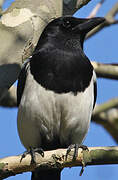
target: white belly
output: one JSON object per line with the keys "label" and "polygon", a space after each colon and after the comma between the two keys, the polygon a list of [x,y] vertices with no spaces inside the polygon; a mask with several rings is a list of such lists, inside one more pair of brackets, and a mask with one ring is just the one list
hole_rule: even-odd
{"label": "white belly", "polygon": [[[59,145],[57,142],[56,148],[63,147],[68,147],[68,145],[76,143],[81,144],[84,139],[89,127],[93,106],[94,97],[93,96],[93,78],[91,81],[90,87],[86,89],[84,93],[78,93],[75,97],[72,93],[62,94],[56,94],[51,91],[46,90],[39,85],[32,77],[29,73],[26,83],[23,96],[22,97],[18,112],[18,130],[20,138],[23,144],[27,149],[31,146],[32,147],[42,147],[45,143],[45,147],[47,144],[47,150],[53,148],[55,145],[56,139],[59,139]],[[33,87],[30,86],[33,82]],[[37,93],[31,93],[35,91]]]}

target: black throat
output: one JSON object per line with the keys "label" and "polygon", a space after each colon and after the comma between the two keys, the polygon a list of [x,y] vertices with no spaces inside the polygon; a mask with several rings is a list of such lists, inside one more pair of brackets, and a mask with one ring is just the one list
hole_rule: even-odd
{"label": "black throat", "polygon": [[90,62],[87,57],[83,54],[79,52],[79,54],[78,55],[76,51],[74,55],[74,53],[71,53],[68,55],[64,58],[59,55],[57,51],[57,54],[54,54],[54,56],[43,55],[36,53],[32,58],[30,62],[30,69],[33,76],[36,81],[42,86],[46,89],[51,90],[57,93],[65,93],[72,92],[75,94],[79,93],[77,92],[82,92],[88,87],[92,77],[93,73],[93,68]]}

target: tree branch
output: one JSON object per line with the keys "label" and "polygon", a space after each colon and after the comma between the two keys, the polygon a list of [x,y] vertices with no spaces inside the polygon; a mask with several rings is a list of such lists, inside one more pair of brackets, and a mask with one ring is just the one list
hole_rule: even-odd
{"label": "tree branch", "polygon": [[0,0],[0,8],[2,8],[2,6],[5,0]]}
{"label": "tree branch", "polygon": [[[82,150],[81,147],[78,151],[78,157],[74,161],[73,158],[74,150],[71,151],[68,156],[66,161],[66,155],[67,149],[61,149],[50,151],[48,151],[44,152],[44,157],[38,154],[36,154],[36,162],[35,164],[31,164],[31,157],[32,156],[28,155],[21,161],[21,155],[17,156],[7,157],[0,160],[0,179],[3,179],[23,172],[34,171],[36,167],[37,168],[42,169],[42,168],[46,169],[53,168],[61,168],[79,166],[83,166],[92,165],[111,164],[118,164],[118,147],[90,147],[89,150]],[[81,173],[83,170],[82,168],[82,170]]]}
{"label": "tree branch", "polygon": [[2,14],[2,6],[5,0],[0,0],[0,17]]}
{"label": "tree branch", "polygon": [[17,103],[16,92],[16,87],[15,86],[11,86],[11,87],[6,93],[0,101],[0,106],[7,107],[17,107]]}
{"label": "tree branch", "polygon": [[97,124],[101,125],[112,137],[117,144],[118,142],[118,109],[114,108],[112,109],[105,113],[105,112],[102,113],[97,115],[93,115],[92,117],[92,121],[96,123]]}
{"label": "tree branch", "polygon": [[118,98],[114,98],[100,105],[96,105],[96,106],[93,112],[93,115],[96,115],[100,113],[105,112],[115,107],[118,107]]}
{"label": "tree branch", "polygon": [[101,0],[101,1],[97,3],[97,4],[93,9],[87,18],[91,18],[95,17],[97,13],[103,4],[105,0]]}
{"label": "tree branch", "polygon": [[90,2],[92,0],[73,0],[75,1],[71,0],[63,0],[63,15],[72,15],[78,10]]}
{"label": "tree branch", "polygon": [[103,78],[107,78],[111,79],[118,80],[118,64],[108,64],[98,63],[94,61],[91,62],[96,72],[97,76],[98,77]]}
{"label": "tree branch", "polygon": [[98,26],[92,30],[87,34],[86,39],[90,38],[90,37],[96,33],[101,30],[105,27],[107,27],[114,24],[118,23],[118,20],[115,20],[115,16],[118,12],[118,2],[117,2],[106,15],[106,17],[105,15],[106,21]]}
{"label": "tree branch", "polygon": [[100,125],[102,125],[113,138],[118,144],[118,98],[113,98],[115,99],[112,99],[100,105],[97,105],[94,110],[93,113],[92,117],[92,121]]}
{"label": "tree branch", "polygon": [[56,17],[58,17],[62,15],[62,0],[42,0],[34,0],[36,1],[28,0],[17,0],[7,9],[9,10],[5,11],[1,17],[0,22],[0,34],[2,34],[1,38],[0,39],[0,44],[2,44],[2,48],[0,48],[0,98],[4,95],[4,91],[6,93],[7,90],[16,80],[20,71],[21,66],[22,62],[32,54],[32,52],[36,45],[41,33],[46,25],[50,21]]}

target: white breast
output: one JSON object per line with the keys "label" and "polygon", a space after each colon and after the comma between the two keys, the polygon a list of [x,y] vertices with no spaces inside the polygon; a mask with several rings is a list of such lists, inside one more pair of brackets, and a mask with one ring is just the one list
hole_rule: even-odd
{"label": "white breast", "polygon": [[[88,130],[90,122],[93,106],[94,97],[93,94],[93,83],[94,79],[92,78],[90,85],[83,93],[79,93],[75,96],[71,93],[61,94],[57,94],[51,91],[47,90],[42,87],[35,81],[30,73],[29,73],[27,78],[25,87],[23,95],[19,106],[18,115],[18,130],[20,138],[23,144],[27,149],[31,146],[32,147],[41,147],[43,143],[51,143],[51,144],[55,143],[55,137],[58,137],[60,141],[60,147],[66,147],[71,144],[76,143],[81,144]],[[46,142],[42,142],[42,136],[46,138]]]}

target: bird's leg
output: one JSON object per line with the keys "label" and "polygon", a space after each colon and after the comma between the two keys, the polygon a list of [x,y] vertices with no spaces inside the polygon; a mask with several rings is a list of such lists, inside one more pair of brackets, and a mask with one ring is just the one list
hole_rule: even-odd
{"label": "bird's leg", "polygon": [[88,150],[88,147],[84,145],[72,144],[67,148],[66,157],[67,160],[67,157],[71,150],[74,148],[74,151],[73,160],[76,160],[78,153],[78,149],[81,148],[84,150]]}
{"label": "bird's leg", "polygon": [[26,151],[22,154],[20,162],[21,162],[23,158],[25,158],[27,154],[30,154],[31,156],[31,164],[34,164],[36,162],[35,158],[35,154],[36,152],[42,156],[43,158],[44,156],[44,152],[42,148],[34,148],[30,147],[29,150]]}

